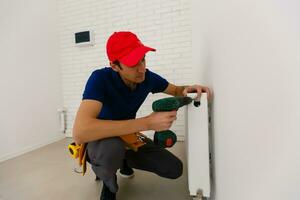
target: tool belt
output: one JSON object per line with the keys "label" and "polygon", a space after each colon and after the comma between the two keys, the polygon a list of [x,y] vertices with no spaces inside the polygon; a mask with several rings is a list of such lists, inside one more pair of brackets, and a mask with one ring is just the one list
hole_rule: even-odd
{"label": "tool belt", "polygon": [[140,147],[147,143],[143,140],[148,137],[146,137],[146,136],[141,133],[137,132],[138,133],[134,133],[126,135],[120,136],[120,137],[125,143],[128,148],[134,150],[132,151],[137,151],[139,147]]}
{"label": "tool belt", "polygon": [[[68,148],[70,153],[73,159],[78,159],[79,163],[79,166],[82,167],[82,171],[78,171],[75,167],[74,170],[76,173],[80,173],[84,176],[86,172],[86,158],[87,160],[86,149],[87,143],[81,144],[77,144],[74,142],[70,144],[69,143]],[[127,147],[128,148],[134,150],[132,151],[137,151],[139,147],[140,147],[147,143],[143,140],[147,137],[141,133],[132,133],[134,134],[130,134],[121,136],[120,137],[125,143]]]}

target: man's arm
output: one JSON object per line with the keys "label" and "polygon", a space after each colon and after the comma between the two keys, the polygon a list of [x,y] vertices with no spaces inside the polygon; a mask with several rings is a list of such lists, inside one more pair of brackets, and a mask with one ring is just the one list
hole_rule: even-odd
{"label": "man's arm", "polygon": [[168,94],[174,96],[184,96],[183,92],[184,90],[187,86],[177,86],[170,83],[169,83],[167,87],[163,92],[163,93]]}
{"label": "man's arm", "polygon": [[80,105],[79,109],[77,113],[73,128],[73,138],[77,144],[80,144],[88,142],[105,138],[119,136],[142,131],[149,130],[156,130],[156,131],[169,129],[173,122],[176,118],[176,111],[169,112],[153,113],[145,117],[136,119],[128,120],[100,120],[96,118],[100,112],[102,108],[102,103],[98,101],[94,100],[83,100]]}
{"label": "man's arm", "polygon": [[204,86],[199,85],[185,86],[177,86],[173,84],[169,83],[169,84],[165,90],[164,89],[163,93],[168,94],[174,96],[185,96],[188,94],[186,93],[195,92],[197,93],[197,95],[196,99],[200,99],[201,93],[203,92],[207,93],[207,96],[208,100],[211,100],[212,96],[212,94],[209,88]]}
{"label": "man's arm", "polygon": [[80,144],[99,139],[110,137],[123,135],[140,131],[146,130],[147,128],[145,118],[134,120],[125,120],[121,121],[105,120],[96,119],[102,108],[102,103],[98,101],[92,100],[83,100],[80,105],[79,109],[77,113],[73,128],[73,137],[76,143]]}

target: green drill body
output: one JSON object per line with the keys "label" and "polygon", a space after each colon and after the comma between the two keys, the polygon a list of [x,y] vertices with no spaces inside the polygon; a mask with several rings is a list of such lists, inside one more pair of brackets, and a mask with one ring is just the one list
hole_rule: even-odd
{"label": "green drill body", "polygon": [[[154,112],[164,112],[176,110],[185,105],[187,105],[193,101],[192,98],[188,97],[167,97],[169,98],[165,98],[157,100],[152,104],[152,108]],[[163,131],[155,132],[154,137],[154,143],[164,148],[168,147],[169,148],[173,146],[177,141],[177,137],[175,133],[170,130],[167,130]]]}

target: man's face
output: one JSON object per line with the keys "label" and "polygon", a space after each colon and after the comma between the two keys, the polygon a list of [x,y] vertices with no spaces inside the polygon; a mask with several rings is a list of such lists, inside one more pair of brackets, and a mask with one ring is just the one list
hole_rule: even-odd
{"label": "man's face", "polygon": [[144,57],[134,66],[133,67],[129,67],[121,63],[120,62],[121,69],[117,67],[119,73],[123,79],[124,80],[133,83],[140,83],[144,81],[145,77],[146,68],[146,64],[145,57]]}

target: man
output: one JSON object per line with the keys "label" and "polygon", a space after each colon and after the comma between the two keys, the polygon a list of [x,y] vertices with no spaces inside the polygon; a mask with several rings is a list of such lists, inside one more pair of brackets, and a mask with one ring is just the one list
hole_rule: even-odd
{"label": "man", "polygon": [[161,92],[175,96],[184,96],[189,92],[197,92],[199,98],[202,92],[206,92],[210,97],[210,90],[206,87],[198,85],[190,86],[176,86],[168,82],[163,78],[147,69],[146,66],[145,54],[150,51],[155,51],[155,49],[143,45],[134,33],[128,32],[115,32],[108,39],[106,48],[108,57],[110,62],[110,67],[100,69],[93,72],[87,83],[83,94],[83,98],[76,116],[73,129],[73,136],[76,143],[88,143],[87,148],[88,159],[97,177],[103,181],[103,185],[100,200],[115,200],[118,188],[116,172],[120,168],[120,175],[124,177],[132,177],[134,173],[132,168],[150,171],[160,176],[167,178],[175,179],[181,176],[182,172],[182,163],[178,158],[168,151],[163,148],[157,146],[148,138],[145,139],[146,144],[139,148],[137,152],[125,148],[125,144],[118,136],[149,130],[160,131],[169,129],[176,118],[177,111],[165,112],[154,112],[147,116],[136,119],[136,113],[150,92],[155,93]]}

